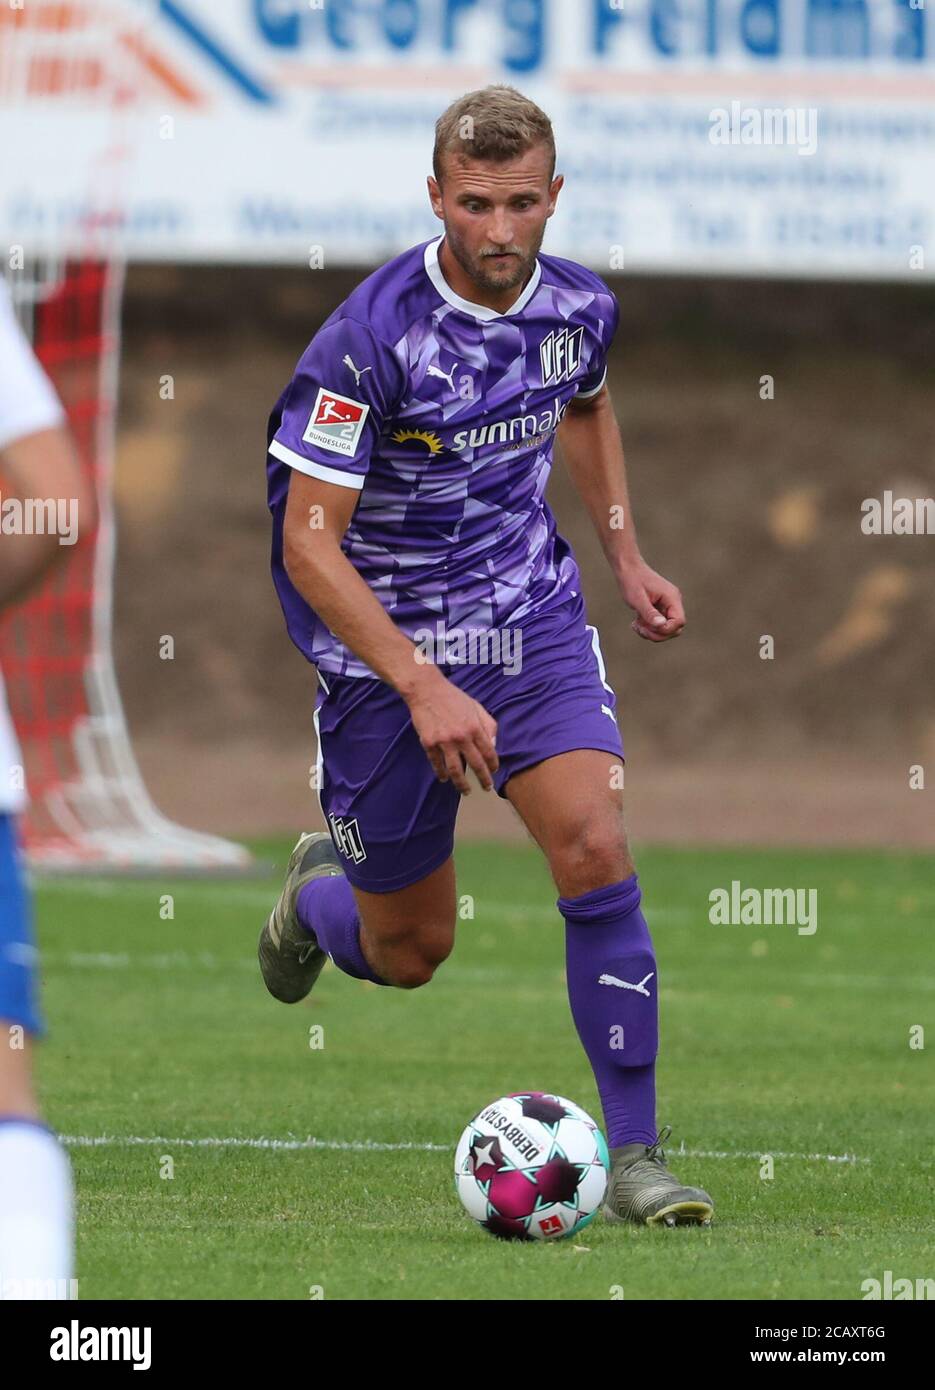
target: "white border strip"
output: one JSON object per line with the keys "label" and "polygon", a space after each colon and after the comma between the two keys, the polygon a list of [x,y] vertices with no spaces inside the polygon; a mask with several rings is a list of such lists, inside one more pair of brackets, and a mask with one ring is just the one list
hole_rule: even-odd
{"label": "white border strip", "polygon": [[363,489],[365,479],[364,476],[320,464],[306,458],[283,444],[278,440],[274,439],[269,446],[268,452],[278,459],[305,475],[359,491]]}
{"label": "white border strip", "polygon": [[[401,1142],[325,1140],[310,1136],[306,1138],[226,1137],[173,1138],[162,1136],[78,1136],[60,1135],[60,1139],[65,1145],[76,1148],[125,1147],[162,1147],[255,1149],[277,1151],[290,1151],[314,1149],[361,1152],[454,1152],[455,1144]],[[767,1149],[751,1151],[710,1151],[679,1147],[666,1146],[670,1155],[698,1158],[760,1160],[767,1155],[778,1160],[816,1161],[834,1163],[869,1164],[871,1159],[851,1154],[826,1154],[772,1151]]]}
{"label": "white border strip", "polygon": [[597,395],[604,387],[608,373],[608,369],[605,365],[604,373],[598,386],[587,392],[579,390],[573,400],[586,400],[591,399]]}
{"label": "white border strip", "polygon": [[455,308],[484,322],[515,316],[526,307],[539,285],[542,273],[541,264],[538,259],[526,285],[516,301],[503,313],[465,299],[454,291],[445,278],[439,263],[438,253],[445,234],[426,244],[423,259],[426,272],[432,284],[442,299]]}

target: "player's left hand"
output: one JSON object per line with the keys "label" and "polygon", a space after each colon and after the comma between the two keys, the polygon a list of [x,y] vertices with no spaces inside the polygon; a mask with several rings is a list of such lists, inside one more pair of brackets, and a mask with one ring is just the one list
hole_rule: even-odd
{"label": "player's left hand", "polygon": [[653,570],[641,559],[622,573],[621,590],[626,601],[636,614],[631,628],[641,637],[652,642],[663,642],[681,634],[686,622],[681,593],[677,587]]}

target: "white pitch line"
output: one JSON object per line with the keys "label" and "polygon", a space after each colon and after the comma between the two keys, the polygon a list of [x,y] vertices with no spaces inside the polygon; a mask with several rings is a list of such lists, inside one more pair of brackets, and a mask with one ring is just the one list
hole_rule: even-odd
{"label": "white pitch line", "polygon": [[[42,952],[42,962],[47,969],[138,970],[239,970],[257,972],[256,960],[250,955],[233,958],[218,956],[210,952],[191,953],[179,950],[159,953],[135,952]],[[909,979],[893,976],[849,974],[837,972],[825,974],[797,974],[786,967],[765,982],[771,990],[780,988],[779,974],[786,990],[798,987],[875,992],[888,986],[906,991],[935,992],[935,977],[918,975]],[[503,983],[503,971],[491,967],[452,965],[445,966],[439,980],[465,984]],[[559,965],[524,972],[524,981],[560,983]],[[679,971],[667,971],[663,991],[670,985],[678,991],[689,976]]]}
{"label": "white pitch line", "polygon": [[320,1140],[311,1136],[305,1139],[280,1139],[261,1137],[225,1137],[173,1138],[161,1136],[77,1136],[59,1135],[60,1140],[67,1146],[79,1148],[152,1146],[206,1148],[239,1148],[282,1151],[317,1149],[365,1152],[402,1151],[453,1152],[455,1146],[429,1143],[401,1142]]}
{"label": "white pitch line", "polygon": [[[60,1135],[62,1142],[68,1146],[78,1148],[156,1146],[160,1147],[223,1148],[238,1148],[280,1151],[291,1151],[316,1149],[359,1152],[389,1152],[408,1151],[453,1153],[454,1145],[437,1143],[326,1140],[313,1137],[284,1139],[261,1137],[210,1137],[188,1138],[157,1136],[78,1136]],[[786,1152],[768,1150],[744,1151],[709,1151],[680,1147],[668,1150],[680,1157],[715,1159],[745,1159],[760,1160],[768,1154],[773,1159],[868,1164],[871,1159],[851,1154],[840,1155]]]}
{"label": "white pitch line", "polygon": [[247,955],[241,958],[222,958],[207,952],[194,954],[181,951],[160,953],[138,953],[42,952],[42,964],[48,968],[119,970],[163,969],[167,970],[214,969],[239,969],[257,972],[256,962]]}
{"label": "white pitch line", "polygon": [[98,898],[140,897],[150,899],[157,906],[165,888],[166,881],[173,881],[173,896],[177,902],[183,903],[195,896],[200,904],[207,898],[218,898],[226,902],[232,900],[242,905],[266,907],[276,899],[277,880],[271,876],[267,883],[224,883],[186,879],[180,882],[172,879],[171,872],[167,872],[165,881],[157,878],[96,879],[66,878],[45,879],[31,884],[39,895],[62,893],[79,893]]}
{"label": "white pitch line", "polygon": [[[186,896],[199,902],[209,899],[236,902],[239,906],[265,908],[275,899],[278,870],[274,869],[269,878],[262,881],[230,881],[183,879],[173,894],[177,900],[186,901]],[[42,894],[81,892],[93,897],[110,898],[135,895],[158,900],[165,881],[172,880],[172,870],[165,868],[165,879],[103,878],[64,877],[43,879],[34,884]],[[475,907],[492,913],[516,926],[554,926],[562,922],[556,908],[541,903],[527,904],[488,898],[474,892]],[[712,931],[707,914],[709,906],[706,898],[701,906],[655,904],[651,910],[651,920],[696,928],[703,934]],[[859,908],[849,902],[846,914],[838,900],[831,909],[834,927],[845,928],[876,921],[884,901],[881,894],[868,899],[867,895]],[[923,926],[924,915],[935,902],[935,894],[918,888],[912,896],[918,901],[918,912],[907,916],[903,924]],[[818,890],[827,895],[831,890]]]}
{"label": "white pitch line", "polygon": [[775,1151],[767,1149],[752,1151],[708,1151],[678,1147],[667,1150],[673,1155],[709,1159],[750,1159],[758,1161],[767,1156],[774,1159],[789,1160],[816,1161],[836,1163],[870,1164],[870,1158],[849,1154],[840,1155]]}

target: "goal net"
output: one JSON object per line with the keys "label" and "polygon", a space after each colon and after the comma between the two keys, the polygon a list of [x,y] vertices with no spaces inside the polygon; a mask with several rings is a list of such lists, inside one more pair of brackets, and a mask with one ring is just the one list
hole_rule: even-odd
{"label": "goal net", "polygon": [[222,872],[241,871],[252,862],[240,845],[174,824],[155,808],[134,757],[115,675],[112,642],[112,602],[115,544],[113,481],[124,262],[120,251],[120,188],[133,147],[127,120],[134,96],[120,57],[126,35],[126,11],[97,4],[66,4],[29,0],[23,8],[0,8],[0,118],[14,115],[44,122],[46,139],[66,141],[77,131],[73,158],[85,161],[71,223],[48,229],[29,208],[21,233],[11,224],[12,242],[5,271],[19,319],[62,401],[83,468],[93,481],[98,503],[97,530],[69,549],[38,590],[0,619],[0,664],[23,755],[30,800],[23,827],[27,856],[42,870],[144,871],[157,868]]}

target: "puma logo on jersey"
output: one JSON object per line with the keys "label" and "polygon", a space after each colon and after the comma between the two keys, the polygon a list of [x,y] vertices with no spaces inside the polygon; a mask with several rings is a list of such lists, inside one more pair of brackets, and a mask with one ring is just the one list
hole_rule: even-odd
{"label": "puma logo on jersey", "polygon": [[655,972],[649,972],[639,983],[635,984],[621,980],[615,976],[605,973],[599,977],[598,983],[632,990],[650,998],[649,990],[645,987],[648,981],[652,979]]}
{"label": "puma logo on jersey", "polygon": [[453,379],[454,372],[459,364],[454,363],[449,373],[444,372],[441,368],[434,364],[428,365],[426,374],[447,381],[452,390],[455,390]]}
{"label": "puma logo on jersey", "polygon": [[351,358],[350,354],[346,354],[342,360],[343,364],[347,366],[352,371],[355,376],[355,383],[359,388],[361,376],[368,371],[372,371],[372,367],[368,366],[358,369]]}

